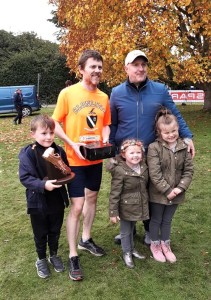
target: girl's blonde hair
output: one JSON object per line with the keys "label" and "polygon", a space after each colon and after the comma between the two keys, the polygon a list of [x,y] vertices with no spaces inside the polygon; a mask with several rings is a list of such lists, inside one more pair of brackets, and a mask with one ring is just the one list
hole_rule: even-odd
{"label": "girl's blonde hair", "polygon": [[179,128],[179,126],[178,121],[176,116],[172,114],[172,112],[168,109],[165,107],[161,107],[157,113],[155,119],[155,131],[157,136],[160,136],[160,126],[161,124],[166,125],[168,125],[171,124],[174,120]]}

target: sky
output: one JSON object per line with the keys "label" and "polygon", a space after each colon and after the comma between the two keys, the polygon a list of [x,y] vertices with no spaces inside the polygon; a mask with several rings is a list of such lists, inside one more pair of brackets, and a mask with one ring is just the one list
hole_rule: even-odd
{"label": "sky", "polygon": [[47,0],[0,0],[0,30],[5,30],[9,32],[13,32],[15,34],[20,34],[23,32],[35,32],[39,38],[46,40],[50,40],[52,42],[56,42],[56,38],[55,33],[58,30],[53,23],[46,21],[52,18],[51,11],[55,9],[54,5],[49,5]]}

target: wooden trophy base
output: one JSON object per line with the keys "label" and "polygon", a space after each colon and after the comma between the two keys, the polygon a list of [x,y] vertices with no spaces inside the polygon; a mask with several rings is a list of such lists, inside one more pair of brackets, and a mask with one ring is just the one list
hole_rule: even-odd
{"label": "wooden trophy base", "polygon": [[71,172],[71,174],[63,178],[57,179],[57,181],[53,184],[58,185],[62,185],[66,184],[70,182],[74,179],[75,175],[75,173]]}

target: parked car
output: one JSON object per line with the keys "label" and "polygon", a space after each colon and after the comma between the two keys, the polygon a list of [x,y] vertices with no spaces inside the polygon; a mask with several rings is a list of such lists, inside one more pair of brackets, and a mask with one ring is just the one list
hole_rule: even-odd
{"label": "parked car", "polygon": [[13,97],[15,92],[18,88],[22,90],[23,98],[23,108],[22,110],[23,116],[28,116],[32,114],[32,112],[40,110],[40,106],[39,102],[37,98],[37,93],[36,86],[34,85],[27,85],[23,86],[8,86],[0,87],[0,114],[16,113],[16,110],[14,104],[14,99]]}

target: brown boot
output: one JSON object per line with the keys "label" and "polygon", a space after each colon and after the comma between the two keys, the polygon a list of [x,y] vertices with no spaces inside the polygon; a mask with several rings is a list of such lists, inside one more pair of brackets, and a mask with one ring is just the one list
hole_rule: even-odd
{"label": "brown boot", "polygon": [[52,147],[49,147],[43,154],[43,158],[51,163],[58,169],[64,174],[62,175],[67,175],[71,174],[71,169],[64,163],[59,154],[56,153],[55,155],[54,150]]}
{"label": "brown boot", "polygon": [[53,184],[57,184],[60,185],[66,184],[71,181],[75,177],[75,173],[71,172],[71,169],[64,163],[59,154],[55,154],[54,151],[55,150],[51,147],[50,147],[44,152],[43,157],[46,161],[47,175],[47,180],[52,180],[56,179],[57,181]]}

